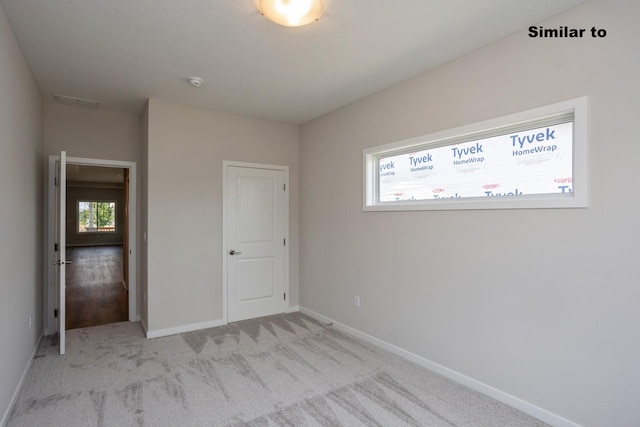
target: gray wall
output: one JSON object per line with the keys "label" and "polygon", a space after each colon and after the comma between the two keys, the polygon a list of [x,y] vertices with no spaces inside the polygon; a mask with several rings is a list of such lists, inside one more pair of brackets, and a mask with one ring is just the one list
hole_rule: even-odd
{"label": "gray wall", "polygon": [[[43,329],[42,287],[43,257],[43,169],[42,102],[39,90],[7,20],[4,11],[0,5],[0,184],[0,276],[0,425],[7,414],[12,397]],[[29,315],[33,320],[33,326],[29,328]]]}
{"label": "gray wall", "polygon": [[64,150],[71,157],[75,157],[140,162],[141,156],[142,121],[141,116],[103,110],[98,108],[89,108],[46,102],[44,108],[44,129],[45,151],[47,155],[55,155]]}
{"label": "gray wall", "polygon": [[[110,184],[111,188],[100,183],[78,183],[74,182],[67,185],[66,210],[67,215],[66,234],[66,242],[67,246],[122,245],[124,232],[123,226],[124,222],[124,191],[121,183],[118,189],[117,184]],[[116,201],[116,232],[84,233],[78,233],[78,201]]]}
{"label": "gray wall", "polygon": [[147,326],[150,332],[221,320],[223,316],[222,251],[222,196],[223,160],[284,165],[290,168],[290,305],[298,304],[299,187],[299,127],[294,125],[172,104],[152,99],[148,106],[148,155],[147,188],[148,241],[147,282],[148,311]]}
{"label": "gray wall", "polygon": [[[301,250],[300,305],[397,346],[585,426],[640,426],[640,338],[640,279],[637,266],[640,249],[639,197],[636,185],[640,155],[637,124],[640,116],[640,46],[638,34],[639,1],[593,0],[541,24],[548,27],[606,28],[609,34],[604,39],[530,39],[524,31],[301,126]],[[391,212],[363,212],[362,149],[489,119],[586,95],[589,103],[589,208],[581,209]],[[361,309],[352,306],[354,295],[361,295]]]}

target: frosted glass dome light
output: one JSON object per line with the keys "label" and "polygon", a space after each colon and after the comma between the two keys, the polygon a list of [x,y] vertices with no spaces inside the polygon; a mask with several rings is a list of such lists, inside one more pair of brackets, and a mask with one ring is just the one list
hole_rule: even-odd
{"label": "frosted glass dome light", "polygon": [[280,25],[292,27],[303,26],[317,21],[323,13],[323,5],[322,0],[259,0],[259,9],[263,16]]}

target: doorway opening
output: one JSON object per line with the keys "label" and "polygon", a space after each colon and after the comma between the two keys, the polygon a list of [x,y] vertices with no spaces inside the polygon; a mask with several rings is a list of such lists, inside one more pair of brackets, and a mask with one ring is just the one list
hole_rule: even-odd
{"label": "doorway opening", "polygon": [[[56,260],[60,257],[58,250],[58,234],[60,226],[56,183],[60,168],[60,156],[51,155],[48,163],[47,220],[47,245],[45,251],[46,272],[44,309],[45,335],[51,335],[69,329],[92,326],[120,321],[137,321],[136,206],[136,164],[132,162],[66,157],[65,213],[64,218],[66,261],[65,267],[68,278],[64,292],[58,289]],[[59,307],[61,299],[65,306]],[[67,297],[60,299],[60,294]]]}
{"label": "doorway opening", "polygon": [[66,258],[71,262],[66,266],[65,311],[64,309],[66,330],[119,322],[128,320],[128,292],[123,265],[123,250],[128,211],[125,198],[128,182],[128,169],[69,164],[66,171]]}

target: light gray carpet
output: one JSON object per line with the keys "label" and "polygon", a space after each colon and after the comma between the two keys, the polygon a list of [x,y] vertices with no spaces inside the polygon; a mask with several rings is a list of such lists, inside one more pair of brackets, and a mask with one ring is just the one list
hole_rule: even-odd
{"label": "light gray carpet", "polygon": [[66,356],[57,356],[57,342],[50,338],[41,345],[9,420],[8,427],[29,426],[305,426],[403,426],[542,426],[546,425],[514,409],[455,383],[396,356],[322,324],[300,313],[293,313],[240,322],[221,327],[146,341],[138,324],[126,322],[68,331]]}

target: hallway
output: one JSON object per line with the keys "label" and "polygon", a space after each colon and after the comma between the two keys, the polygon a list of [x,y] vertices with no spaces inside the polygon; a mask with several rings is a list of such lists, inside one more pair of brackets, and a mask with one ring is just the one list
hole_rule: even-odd
{"label": "hallway", "polygon": [[128,294],[122,283],[122,246],[99,246],[95,247],[67,247],[67,258],[73,261],[67,268],[66,289],[66,329],[72,329],[100,325],[128,320]]}

